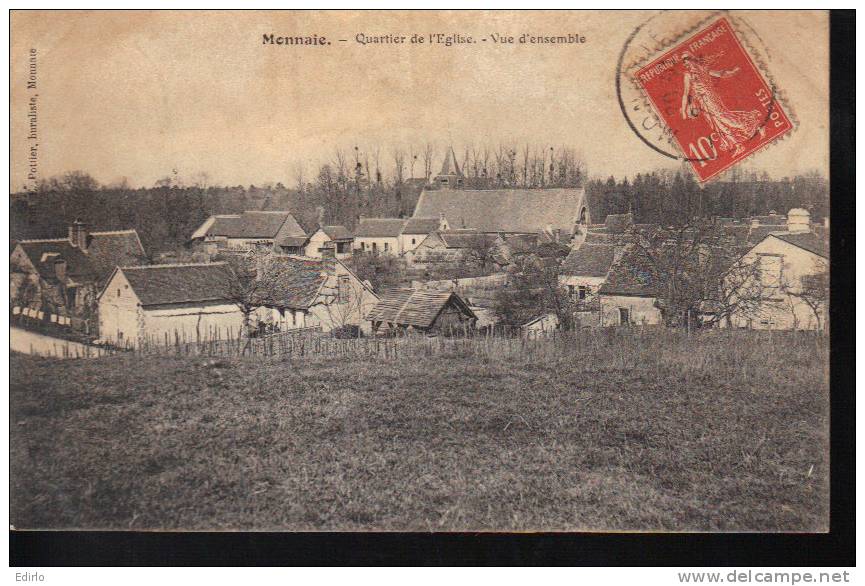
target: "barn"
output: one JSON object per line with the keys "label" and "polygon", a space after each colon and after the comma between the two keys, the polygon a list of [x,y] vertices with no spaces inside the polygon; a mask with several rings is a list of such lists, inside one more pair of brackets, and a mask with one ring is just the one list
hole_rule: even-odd
{"label": "barn", "polygon": [[191,341],[208,338],[224,338],[237,336],[243,324],[242,313],[229,297],[231,271],[226,263],[155,265],[116,268],[98,296],[100,331],[102,340],[118,346],[134,347],[146,342],[158,344],[172,343],[177,339]]}
{"label": "barn", "polygon": [[397,289],[382,295],[379,301],[368,314],[367,319],[372,322],[373,332],[379,331],[383,327],[390,330],[420,331],[430,333],[454,333],[463,332],[467,329],[474,329],[477,317],[465,302],[453,292],[445,291],[410,289]]}

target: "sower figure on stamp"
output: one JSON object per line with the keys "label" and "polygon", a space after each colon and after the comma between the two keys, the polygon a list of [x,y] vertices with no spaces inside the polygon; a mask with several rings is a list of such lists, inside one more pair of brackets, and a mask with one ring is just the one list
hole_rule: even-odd
{"label": "sower figure on stamp", "polygon": [[719,55],[702,58],[686,52],[682,57],[685,68],[681,113],[683,120],[696,117],[702,112],[712,129],[719,135],[721,150],[733,149],[732,156],[738,156],[745,150],[741,143],[751,139],[758,131],[762,138],[765,134],[765,128],[761,123],[759,110],[741,111],[727,109],[714,86],[713,78],[730,78],[739,72],[738,66],[728,70],[718,71],[713,70],[708,67]]}

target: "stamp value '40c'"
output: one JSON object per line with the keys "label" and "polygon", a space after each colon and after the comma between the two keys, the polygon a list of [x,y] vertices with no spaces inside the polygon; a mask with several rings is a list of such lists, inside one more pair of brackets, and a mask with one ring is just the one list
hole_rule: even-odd
{"label": "stamp value '40c'", "polygon": [[718,175],[793,129],[793,125],[776,97],[774,89],[770,87],[735,34],[727,19],[721,18],[635,72],[635,80],[645,93],[701,182]]}

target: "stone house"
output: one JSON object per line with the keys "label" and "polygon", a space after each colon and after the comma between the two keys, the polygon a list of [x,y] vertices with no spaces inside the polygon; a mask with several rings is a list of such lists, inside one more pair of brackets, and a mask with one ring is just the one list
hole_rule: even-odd
{"label": "stone house", "polygon": [[814,330],[826,327],[828,314],[828,289],[829,249],[827,240],[811,231],[807,210],[791,209],[785,231],[776,230],[766,235],[749,250],[737,263],[756,267],[760,280],[759,289],[762,299],[756,308],[734,313],[727,324],[732,327],[762,329],[799,329]]}
{"label": "stone house", "polygon": [[268,265],[264,274],[267,282],[255,301],[259,307],[253,314],[260,328],[266,331],[286,331],[294,329],[316,327],[325,332],[346,327],[355,327],[368,334],[371,324],[365,319],[369,311],[379,300],[369,283],[362,281],[338,258],[315,259],[288,255],[275,255],[266,261]]}
{"label": "stone house", "polygon": [[397,218],[368,218],[361,216],[354,233],[354,249],[363,252],[368,252],[380,254],[388,254],[396,256],[403,254],[401,234],[405,223],[405,219]]}
{"label": "stone house", "polygon": [[309,238],[305,247],[304,256],[315,258],[333,257],[341,259],[351,257],[354,238],[345,226],[337,225],[332,226],[320,226]]}
{"label": "stone house", "polygon": [[136,230],[103,231],[89,232],[85,223],[77,219],[70,227],[66,238],[18,241],[14,246],[10,256],[10,299],[13,306],[36,309],[46,314],[76,318],[75,323],[92,331],[96,324],[96,319],[91,323],[81,323],[95,315],[97,294],[117,265],[148,263],[147,257]]}
{"label": "stone house", "polygon": [[307,234],[289,211],[245,211],[241,214],[219,215],[210,216],[189,238],[192,245],[205,251],[212,255],[223,249],[232,251],[273,250],[277,252],[302,254],[307,241]]}
{"label": "stone house", "polygon": [[231,301],[230,284],[233,277],[229,265],[221,263],[157,265],[117,267],[98,296],[100,339],[120,347],[137,347],[143,344],[159,345],[210,339],[224,339],[237,337],[242,330],[243,316],[238,306]]}
{"label": "stone house", "polygon": [[638,248],[626,248],[614,263],[607,274],[606,278],[598,289],[599,298],[600,326],[627,325],[657,325],[663,323],[660,305],[663,286],[644,251]]}
{"label": "stone house", "polygon": [[566,288],[570,299],[575,304],[577,315],[577,322],[579,326],[600,325],[600,288],[606,282],[609,272],[622,253],[621,248],[608,244],[585,243],[578,248],[571,251],[562,263],[559,283]]}

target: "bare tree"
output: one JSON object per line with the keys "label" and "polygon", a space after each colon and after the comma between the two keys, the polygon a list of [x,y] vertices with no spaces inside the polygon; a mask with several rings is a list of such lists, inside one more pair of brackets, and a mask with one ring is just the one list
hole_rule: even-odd
{"label": "bare tree", "polygon": [[426,182],[429,182],[432,175],[432,171],[433,159],[435,155],[435,149],[433,143],[427,142],[424,147],[422,155],[423,156],[424,172],[425,173],[424,178]]}
{"label": "bare tree", "polygon": [[659,297],[661,312],[667,325],[687,327],[708,327],[729,319],[734,315],[755,315],[760,309],[764,300],[764,289],[758,262],[750,261],[741,256],[742,251],[721,227],[709,221],[693,220],[674,227],[644,229],[633,229],[631,233],[631,255],[639,260],[635,269],[647,273],[640,278],[652,283]]}
{"label": "bare tree", "polygon": [[394,183],[397,187],[404,183],[405,159],[405,153],[402,148],[397,147],[393,149],[392,154],[394,165]]}
{"label": "bare tree", "polygon": [[[781,289],[793,299],[800,301],[810,309],[814,317],[818,331],[822,331],[825,326],[826,309],[829,301],[829,289],[830,281],[827,263],[821,259],[817,264],[815,273],[802,276],[798,285],[786,279],[782,279]],[[793,309],[794,320],[798,321],[798,317],[794,306]]]}

